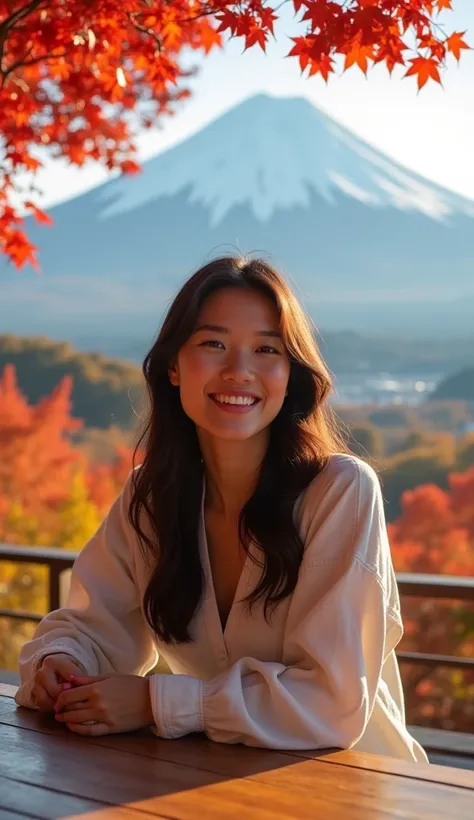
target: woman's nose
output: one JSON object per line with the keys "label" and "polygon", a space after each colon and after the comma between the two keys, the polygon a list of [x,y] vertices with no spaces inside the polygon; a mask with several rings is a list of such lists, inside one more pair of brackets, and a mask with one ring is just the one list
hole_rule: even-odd
{"label": "woman's nose", "polygon": [[247,383],[253,381],[254,377],[250,362],[248,356],[242,352],[236,352],[230,354],[225,363],[222,374],[224,379],[241,383]]}

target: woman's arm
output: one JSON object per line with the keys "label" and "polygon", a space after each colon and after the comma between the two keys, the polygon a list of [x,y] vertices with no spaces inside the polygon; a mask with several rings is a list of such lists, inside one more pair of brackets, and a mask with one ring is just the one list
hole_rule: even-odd
{"label": "woman's arm", "polygon": [[[204,731],[214,741],[284,749],[326,748],[330,747],[349,748],[361,737],[372,711],[384,661],[400,639],[402,632],[379,484],[371,468],[353,462],[354,468],[346,486],[335,486],[329,511],[318,526],[310,526],[304,562],[290,608],[284,642],[284,663],[262,662],[249,657],[240,659],[228,670],[206,683],[189,676],[151,676],[151,697],[158,733],[165,737],[178,737],[191,731]],[[321,596],[320,577],[324,571],[333,581]],[[338,555],[338,563],[328,574],[326,557]],[[321,514],[319,507],[313,511],[316,517]]]}
{"label": "woman's arm", "polygon": [[158,658],[154,640],[143,615],[134,572],[133,554],[134,532],[127,519],[130,493],[130,475],[122,492],[114,503],[99,529],[82,550],[73,567],[69,594],[65,607],[49,613],[40,623],[32,639],[24,644],[20,652],[19,663],[21,683],[15,699],[19,705],[32,707],[31,689],[37,670],[46,656],[57,653],[70,655],[78,663],[87,675],[100,675],[111,673],[145,674],[155,665]]}

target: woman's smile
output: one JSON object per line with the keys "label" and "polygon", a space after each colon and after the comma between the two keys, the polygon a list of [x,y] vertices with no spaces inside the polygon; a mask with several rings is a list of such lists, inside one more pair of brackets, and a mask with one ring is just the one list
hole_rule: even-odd
{"label": "woman's smile", "polygon": [[210,393],[209,397],[217,407],[225,412],[235,413],[239,414],[251,412],[261,400],[259,397],[248,393],[240,392],[227,391],[224,393]]}

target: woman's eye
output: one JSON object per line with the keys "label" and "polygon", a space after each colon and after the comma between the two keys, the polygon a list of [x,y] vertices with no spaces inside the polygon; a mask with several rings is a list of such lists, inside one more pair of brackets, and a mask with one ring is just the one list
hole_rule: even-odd
{"label": "woman's eye", "polygon": [[206,340],[199,344],[201,345],[198,346],[206,346],[217,349],[223,348],[224,346],[222,342],[218,340]]}
{"label": "woman's eye", "polygon": [[280,351],[270,346],[261,346],[258,350],[265,353],[280,354]]}

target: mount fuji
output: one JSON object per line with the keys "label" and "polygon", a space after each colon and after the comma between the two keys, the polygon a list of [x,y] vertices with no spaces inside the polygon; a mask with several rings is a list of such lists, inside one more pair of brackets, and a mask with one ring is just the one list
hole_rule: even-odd
{"label": "mount fuji", "polygon": [[404,168],[351,133],[302,98],[276,98],[260,94],[241,103],[186,140],[143,164],[142,174],[116,178],[49,210],[55,224],[50,230],[28,221],[28,235],[38,247],[43,274],[39,277],[29,269],[17,275],[0,260],[0,331],[66,337],[73,341],[115,339],[125,348],[126,341],[153,335],[172,294],[192,271],[214,256],[241,251],[262,254],[287,275],[322,330],[350,330],[418,336],[448,336],[471,332],[474,325],[474,203]]}

